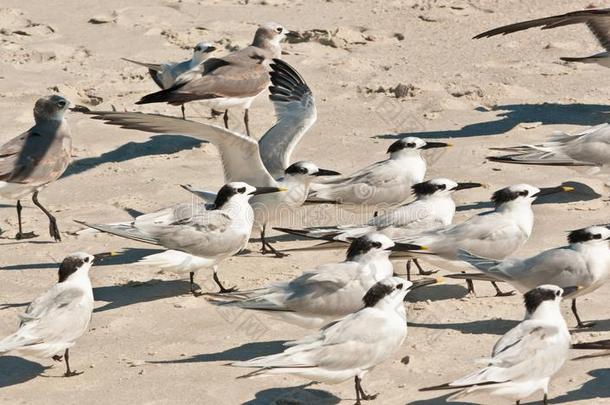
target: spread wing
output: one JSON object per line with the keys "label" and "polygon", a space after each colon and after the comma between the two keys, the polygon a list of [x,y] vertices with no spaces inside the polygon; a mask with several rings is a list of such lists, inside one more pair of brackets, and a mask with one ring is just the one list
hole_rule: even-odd
{"label": "spread wing", "polygon": [[316,121],[317,115],[314,98],[310,89],[299,73],[287,63],[276,58],[271,65],[272,70],[270,74],[272,85],[269,89],[271,93],[269,97],[273,104],[275,109],[277,120],[276,124],[267,131],[259,141],[260,152],[263,162],[273,177],[278,178],[284,176],[284,169],[289,165],[292,152],[303,136]]}
{"label": "spread wing", "polygon": [[475,39],[494,36],[502,34],[504,35],[524,30],[535,27],[540,27],[543,29],[548,29],[570,25],[584,23],[591,31],[595,36],[599,42],[606,50],[610,51],[610,9],[592,9],[566,13],[566,14],[531,20],[508,25],[496,28],[482,33],[475,36]]}
{"label": "spread wing", "polygon": [[183,134],[213,143],[220,151],[226,182],[237,181],[243,181],[255,186],[277,186],[275,181],[268,172],[263,164],[259,154],[259,148],[256,140],[247,136],[216,126],[160,115],[131,112],[109,112],[89,111],[93,118],[102,120],[111,125],[117,125],[123,128],[140,130],[145,132]]}

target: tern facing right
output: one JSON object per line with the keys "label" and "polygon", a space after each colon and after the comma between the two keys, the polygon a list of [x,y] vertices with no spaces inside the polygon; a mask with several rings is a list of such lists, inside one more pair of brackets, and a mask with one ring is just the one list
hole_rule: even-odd
{"label": "tern facing right", "polygon": [[[248,291],[242,291],[221,296],[222,299],[229,298],[233,301],[211,301],[218,305],[226,305],[245,309],[262,311],[272,316],[276,316],[289,323],[306,328],[319,328],[331,322],[344,317],[363,308],[362,296],[376,283],[393,275],[393,266],[388,257],[392,250],[401,248],[384,235],[378,234],[369,234],[353,240],[349,247],[345,261],[339,263],[325,264],[305,272],[292,280],[274,283],[266,287]],[[413,288],[431,283],[425,279],[421,282],[415,283]]]}
{"label": "tern facing right", "polygon": [[524,294],[526,312],[525,319],[518,325],[506,333],[494,346],[491,357],[486,359],[487,367],[447,384],[421,389],[424,391],[461,388],[458,392],[450,397],[449,400],[456,400],[471,394],[482,394],[502,397],[515,401],[519,405],[520,401],[539,391],[544,393],[543,403],[548,405],[548,387],[550,380],[561,368],[568,358],[571,338],[566,323],[561,314],[560,305],[563,296],[567,296],[578,288],[572,287],[563,289],[553,285],[542,285]]}
{"label": "tern facing right", "polygon": [[318,333],[290,343],[288,348],[283,353],[255,358],[251,360],[234,362],[229,365],[241,367],[251,367],[259,369],[241,377],[269,376],[277,374],[293,374],[314,381],[336,384],[354,378],[355,382],[356,404],[361,404],[361,400],[372,400],[379,394],[372,395],[366,394],[361,385],[362,378],[376,366],[392,357],[402,344],[407,335],[407,324],[405,307],[403,301],[412,286],[411,282],[397,277],[391,277],[378,282],[369,289],[363,298],[364,308],[322,328]]}
{"label": "tern facing right", "polygon": [[[534,214],[531,205],[539,196],[573,190],[573,188],[563,186],[540,189],[527,184],[517,184],[498,190],[491,196],[495,206],[494,211],[484,213],[474,216],[462,223],[421,233],[415,236],[399,239],[394,241],[419,245],[424,249],[423,253],[435,255],[446,260],[457,260],[459,249],[469,251],[478,256],[489,257],[500,260],[512,254],[524,244],[530,237],[534,223]],[[507,295],[501,291],[493,281],[498,296]]]}
{"label": "tern facing right", "polygon": [[[463,251],[458,252],[459,258],[471,264],[483,273],[483,280],[502,281],[509,283],[520,291],[524,292],[543,284],[551,284],[563,287],[577,285],[581,288],[575,293],[571,295],[572,303],[572,311],[576,319],[579,328],[593,326],[595,323],[583,323],[578,315],[576,307],[576,298],[594,291],[603,285],[610,276],[610,249],[608,244],[610,239],[610,230],[605,226],[592,226],[573,231],[568,236],[569,245],[545,251],[527,259],[510,258],[503,261],[498,261],[475,256]],[[456,274],[448,277],[455,278],[467,278],[471,275],[474,280],[481,279],[475,274]]]}
{"label": "tern facing right", "polygon": [[276,187],[255,187],[243,182],[233,182],[225,185],[218,192],[213,205],[181,204],[149,214],[138,216],[132,223],[94,224],[79,222],[89,227],[121,237],[165,247],[166,251],[143,258],[140,264],[158,265],[167,270],[179,273],[190,272],[191,292],[194,292],[194,274],[199,270],[212,268],[214,280],[222,292],[234,292],[235,288],[226,289],[217,277],[218,263],[246,248],[252,230],[253,220],[253,212],[248,200],[254,195],[285,191]]}
{"label": "tern facing right", "polygon": [[421,155],[421,151],[434,148],[448,147],[452,145],[441,142],[429,142],[417,137],[406,137],[391,144],[387,151],[389,158],[370,165],[352,174],[323,182],[312,184],[310,193],[307,201],[319,203],[332,203],[375,206],[382,205],[387,208],[405,202],[412,194],[411,186],[423,181],[427,168],[426,162]]}
{"label": "tern facing right", "polygon": [[58,270],[59,279],[57,284],[33,301],[20,316],[21,322],[18,331],[0,341],[0,355],[13,351],[26,355],[33,355],[39,357],[51,357],[56,361],[64,360],[66,365],[65,377],[82,374],[70,369],[69,360],[69,350],[75,343],[87,330],[91,317],[94,303],[91,283],[89,277],[89,271],[93,263],[94,257],[86,253],[79,252],[66,257],[62,262]]}

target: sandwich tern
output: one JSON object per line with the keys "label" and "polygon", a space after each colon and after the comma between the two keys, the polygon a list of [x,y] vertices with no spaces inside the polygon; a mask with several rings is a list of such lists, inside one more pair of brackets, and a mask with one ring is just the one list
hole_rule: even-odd
{"label": "sandwich tern", "polygon": [[578,315],[576,305],[576,298],[592,292],[602,286],[607,280],[610,275],[610,248],[608,244],[610,239],[610,230],[605,226],[592,226],[570,232],[568,236],[569,245],[549,250],[525,259],[508,258],[501,261],[475,256],[465,251],[460,251],[457,256],[479,270],[484,274],[459,274],[447,276],[453,278],[470,278],[475,280],[502,281],[509,283],[521,292],[525,292],[543,284],[551,284],[563,287],[577,285],[581,288],[571,296],[572,302],[572,311],[576,319],[579,328],[591,326],[595,323],[584,324]]}
{"label": "sandwich tern", "polygon": [[78,221],[80,223],[103,232],[146,243],[162,246],[168,250],[145,257],[139,263],[144,265],[159,266],[163,269],[178,273],[190,272],[191,292],[194,292],[194,274],[199,270],[212,268],[214,280],[222,293],[235,291],[235,288],[226,289],[218,278],[217,272],[219,263],[245,248],[249,240],[253,222],[253,213],[249,201],[252,196],[286,190],[275,187],[254,187],[244,182],[232,182],[223,186],[217,194],[214,204],[210,206],[187,204],[181,204],[149,214],[142,215],[127,223],[101,224],[94,224]]}
{"label": "sandwich tern", "polygon": [[447,147],[451,145],[443,142],[428,142],[416,137],[406,137],[395,142],[388,148],[387,152],[390,156],[385,160],[377,162],[349,175],[329,180],[322,183],[313,183],[307,201],[319,203],[332,203],[375,206],[375,205],[394,206],[402,203],[410,197],[412,185],[423,182],[426,171],[426,163],[420,151],[435,148]]}
{"label": "sandwich tern", "polygon": [[324,327],[318,333],[299,340],[287,343],[288,348],[282,353],[255,358],[251,360],[229,363],[233,366],[259,368],[254,371],[241,377],[270,376],[278,374],[291,374],[315,381],[336,384],[354,377],[356,396],[356,404],[361,404],[361,400],[372,400],[379,394],[372,395],[366,394],[361,385],[362,377],[376,366],[392,357],[402,344],[407,334],[407,326],[406,313],[403,300],[412,287],[411,282],[397,277],[391,277],[378,282],[367,291],[363,298],[364,308]]}
{"label": "sandwich tern", "polygon": [[60,265],[58,273],[58,283],[31,303],[23,314],[19,316],[21,321],[18,331],[0,341],[0,354],[12,352],[39,357],[50,357],[57,361],[65,360],[66,368],[65,377],[82,374],[71,369],[69,363],[69,350],[75,343],[87,330],[92,314],[94,303],[92,288],[89,276],[89,272],[95,257],[86,253],[79,252],[66,257]]}
{"label": "sandwich tern", "polygon": [[[354,239],[348,249],[345,261],[339,263],[325,264],[305,272],[292,280],[276,282],[266,287],[219,296],[223,301],[211,299],[214,304],[266,312],[287,322],[306,328],[318,329],[327,324],[357,311],[363,307],[362,297],[374,284],[393,275],[393,266],[389,259],[390,251],[401,249],[402,245],[397,245],[384,235],[373,233]],[[414,283],[413,287],[429,284],[428,280]]]}
{"label": "sandwich tern", "polygon": [[515,401],[517,405],[525,398],[539,391],[544,393],[543,403],[548,405],[548,387],[550,380],[561,368],[568,358],[571,338],[566,323],[561,314],[560,307],[561,299],[577,289],[573,287],[563,289],[553,285],[542,285],[524,294],[526,311],[525,320],[505,334],[494,346],[491,357],[485,360],[486,367],[450,383],[422,389],[422,391],[445,389],[461,389],[457,393],[449,397],[449,401],[473,394],[482,394],[501,397]]}

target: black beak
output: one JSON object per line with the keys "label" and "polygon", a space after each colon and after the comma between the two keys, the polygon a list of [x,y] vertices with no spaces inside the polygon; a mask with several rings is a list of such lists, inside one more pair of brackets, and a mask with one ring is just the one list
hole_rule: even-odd
{"label": "black beak", "polygon": [[102,253],[94,254],[93,264],[99,263],[110,257],[117,256],[121,253],[118,252],[104,252]]}
{"label": "black beak", "polygon": [[442,142],[426,142],[426,146],[425,144],[421,149],[425,150],[426,149],[440,148],[444,147],[448,147],[452,146],[451,144]]}
{"label": "black beak", "polygon": [[313,175],[316,176],[334,176],[341,175],[341,173],[332,170],[324,169],[318,169],[318,171]]}
{"label": "black beak", "polygon": [[205,53],[210,53],[215,51],[218,49],[214,46],[209,46],[209,48],[208,46],[204,52]]}
{"label": "black beak", "polygon": [[547,195],[549,195],[561,192],[570,192],[574,190],[574,188],[573,187],[565,186],[557,186],[559,187],[555,187],[541,188],[539,192],[533,195],[533,197],[537,197]]}
{"label": "black beak", "polygon": [[439,278],[423,278],[412,282],[411,290],[423,287],[429,285],[439,284],[443,282],[443,278],[441,277],[437,277]]}
{"label": "black beak", "polygon": [[290,30],[285,33],[286,37],[295,39],[300,37],[300,33],[298,31],[294,31]]}
{"label": "black beak", "polygon": [[424,246],[406,243],[395,243],[395,245],[389,249],[392,251],[390,258],[398,259],[403,258],[407,258],[412,257],[414,252],[419,252],[428,250],[428,248]]}
{"label": "black beak", "polygon": [[578,286],[570,286],[568,287],[564,287],[562,297],[568,297],[576,292],[582,288]]}
{"label": "black beak", "polygon": [[482,187],[483,185],[479,183],[469,182],[466,182],[462,183],[458,183],[457,187],[454,188],[455,191],[467,189]]}
{"label": "black beak", "polygon": [[258,187],[252,192],[248,194],[253,195],[265,194],[269,193],[280,192],[286,191],[288,190],[284,188],[272,187]]}
{"label": "black beak", "polygon": [[91,111],[88,107],[81,105],[76,105],[73,107],[68,109],[71,110],[69,111],[84,113],[88,113]]}

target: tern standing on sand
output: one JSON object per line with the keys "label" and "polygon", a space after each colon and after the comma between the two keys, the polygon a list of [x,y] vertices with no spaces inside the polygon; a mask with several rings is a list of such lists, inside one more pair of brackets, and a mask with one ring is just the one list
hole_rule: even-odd
{"label": "tern standing on sand", "polygon": [[38,200],[39,193],[43,188],[59,178],[64,172],[71,161],[72,144],[70,130],[64,116],[70,105],[69,101],[58,95],[50,95],[37,100],[34,109],[35,125],[27,131],[9,141],[0,147],[0,197],[17,200],[17,211],[19,232],[15,235],[17,239],[25,239],[37,236],[32,232],[23,233],[22,224],[22,207],[20,199],[31,194],[33,203],[43,211],[49,220],[49,233],[56,241],[60,241],[61,237],[55,218]]}
{"label": "tern standing on sand", "polygon": [[141,104],[165,102],[174,105],[181,105],[187,102],[198,100],[216,110],[224,110],[224,124],[228,129],[228,109],[236,107],[245,109],[244,116],[244,122],[247,135],[250,135],[248,111],[254,99],[268,87],[269,83],[268,66],[272,59],[281,57],[281,42],[285,37],[287,32],[284,27],[276,23],[266,23],[257,29],[252,45],[221,58],[210,58],[203,63],[203,70],[201,74],[187,77],[185,81],[179,81],[172,87],[145,96],[135,104]]}
{"label": "tern standing on sand", "polygon": [[65,377],[81,374],[71,370],[69,363],[69,350],[75,343],[87,330],[91,317],[94,303],[91,283],[89,277],[89,271],[93,263],[94,257],[86,253],[75,253],[65,258],[60,265],[58,273],[59,277],[58,283],[45,293],[33,301],[27,308],[24,314],[20,315],[21,322],[18,331],[0,341],[0,354],[11,352],[40,357],[51,357],[56,361],[64,360],[66,365]]}

